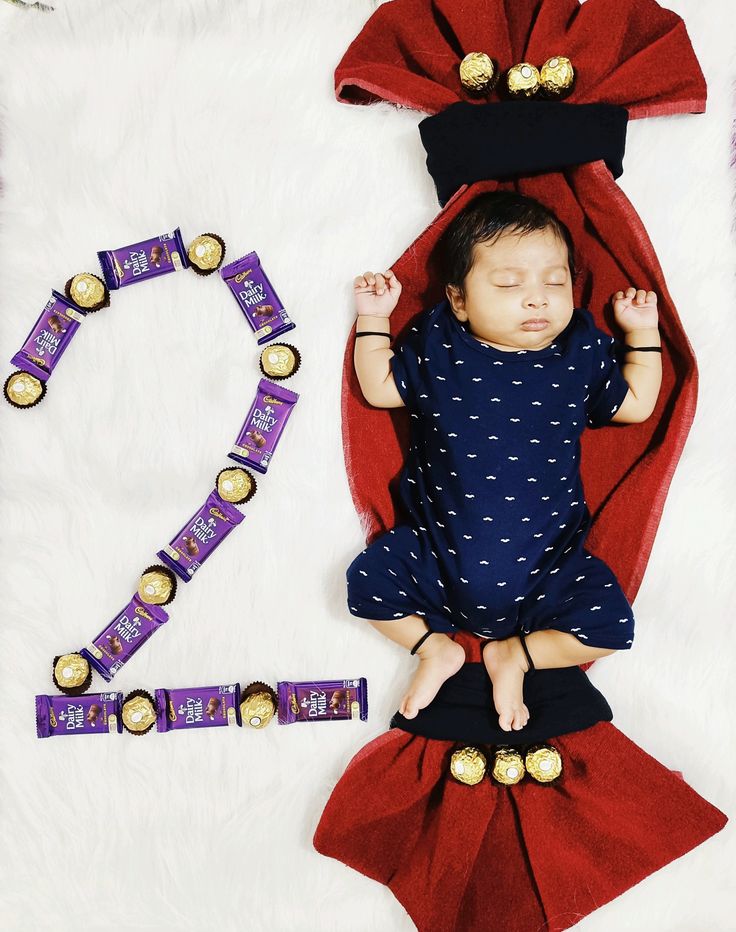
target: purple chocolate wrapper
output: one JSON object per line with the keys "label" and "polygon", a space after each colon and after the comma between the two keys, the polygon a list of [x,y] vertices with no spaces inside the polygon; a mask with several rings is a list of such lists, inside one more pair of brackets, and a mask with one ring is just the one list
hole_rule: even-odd
{"label": "purple chocolate wrapper", "polygon": [[367,679],[361,678],[348,680],[310,681],[297,682],[285,681],[278,683],[278,719],[280,724],[288,724],[296,722],[358,719],[366,721],[368,716]]}
{"label": "purple chocolate wrapper", "polygon": [[240,727],[240,685],[236,683],[219,686],[172,689],[156,689],[155,694],[157,718],[157,731],[162,732],[173,730],[234,725]]}
{"label": "purple chocolate wrapper", "polygon": [[85,311],[78,308],[64,296],[52,289],[52,295],[21,348],[11,359],[11,363],[42,380],[47,380],[86,315]]}
{"label": "purple chocolate wrapper", "polygon": [[263,269],[256,251],[251,253],[223,267],[220,271],[220,275],[230,289],[246,319],[256,336],[259,345],[270,341],[295,328],[295,324],[291,320]]}
{"label": "purple chocolate wrapper", "polygon": [[297,393],[291,391],[264,378],[259,381],[256,397],[243,424],[233,447],[228,456],[237,462],[249,466],[262,473],[266,472],[285,425],[299,397]]}
{"label": "purple chocolate wrapper", "polygon": [[214,550],[245,517],[234,505],[224,501],[214,489],[203,505],[164,549],[158,552],[157,556],[185,582],[189,582],[192,576],[208,558]]}
{"label": "purple chocolate wrapper", "polygon": [[121,248],[98,252],[98,257],[106,284],[111,291],[132,284],[189,267],[189,262],[179,227],[172,232]]}
{"label": "purple chocolate wrapper", "polygon": [[168,619],[168,615],[160,606],[145,604],[136,596],[117,614],[103,631],[80,652],[108,683],[113,677],[148,638],[152,636]]}
{"label": "purple chocolate wrapper", "polygon": [[77,697],[40,695],[35,696],[37,734],[39,738],[68,734],[122,733],[121,711],[123,694],[116,692],[105,692],[98,694],[90,694]]}

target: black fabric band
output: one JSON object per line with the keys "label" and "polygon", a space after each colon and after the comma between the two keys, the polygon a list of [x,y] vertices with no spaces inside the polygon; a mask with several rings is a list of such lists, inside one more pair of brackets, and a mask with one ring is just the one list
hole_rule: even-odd
{"label": "black fabric band", "polygon": [[362,332],[356,332],[355,336],[360,337],[370,335],[385,336],[392,340],[391,333],[381,332],[364,331]]}
{"label": "black fabric band", "polygon": [[622,348],[624,352],[633,351],[653,351],[657,352],[662,353],[662,346],[638,347],[632,347],[624,344]]}
{"label": "black fabric band", "polygon": [[434,632],[430,630],[425,633],[416,643],[409,653],[413,656],[421,646],[427,639]]}
{"label": "black fabric band", "polygon": [[397,712],[391,720],[391,727],[397,727],[409,733],[437,739],[494,745],[521,745],[545,741],[558,736],[588,728],[602,721],[611,721],[614,716],[607,701],[593,685],[580,667],[536,670],[533,676],[524,678],[523,697],[530,713],[529,723],[518,731],[507,732],[500,728],[492,697],[492,685],[484,665],[480,663],[467,663],[443,684],[434,700],[414,718],[407,719]]}
{"label": "black fabric band", "polygon": [[462,185],[490,179],[501,179],[557,170],[603,159],[615,179],[622,174],[628,114],[624,107],[608,104],[573,104],[555,101],[515,100],[481,104],[460,101],[421,121],[418,128],[427,154],[427,167],[435,183],[440,204],[444,205]]}
{"label": "black fabric band", "polygon": [[536,669],[526,644],[525,636],[521,635],[519,639],[522,647],[527,659],[528,663],[528,673],[534,672]]}

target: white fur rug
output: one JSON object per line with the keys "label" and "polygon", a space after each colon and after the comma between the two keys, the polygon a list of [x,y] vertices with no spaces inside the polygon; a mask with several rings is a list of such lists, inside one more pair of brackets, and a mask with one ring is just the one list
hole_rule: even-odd
{"label": "white fur rug", "polygon": [[[351,283],[354,274],[392,262],[438,212],[416,126],[422,115],[386,105],[358,108],[336,104],[331,81],[334,67],[375,6],[368,0],[177,0],[53,0],[57,11],[46,15],[0,3],[0,340],[4,371],[51,292],[78,270],[97,270],[95,253],[182,226],[186,240],[207,229],[224,235],[231,259],[254,248],[297,325],[292,337],[305,359],[292,385],[302,397],[244,523],[172,605],[170,622],[112,682],[118,690],[266,679],[367,676],[370,684],[370,722],[251,730],[38,741],[34,734],[33,695],[52,691],[50,658],[87,641],[126,603],[142,570],[207,495],[242,422],[258,381],[256,342],[222,282],[184,273],[117,292],[111,307],[88,319],[50,383],[47,399],[32,412],[0,407],[2,618],[0,696],[2,807],[0,928],[17,932],[133,932],[138,930],[315,932],[409,930],[414,926],[386,888],[313,851],[310,840],[327,796],[353,753],[386,728],[414,661],[350,616],[345,603],[344,570],[365,542],[348,491],[341,446],[340,377],[345,340],[352,322]],[[709,84],[708,114],[632,122],[621,185],[645,222],[698,359],[701,383],[696,419],[670,493],[643,587],[636,600],[637,638],[633,652],[598,662],[591,676],[613,705],[617,726],[727,813],[736,814],[733,786],[734,604],[734,354],[736,322],[730,129],[736,12],[722,0],[669,0],[685,20]],[[733,829],[729,828],[580,923],[589,932],[735,930]]]}

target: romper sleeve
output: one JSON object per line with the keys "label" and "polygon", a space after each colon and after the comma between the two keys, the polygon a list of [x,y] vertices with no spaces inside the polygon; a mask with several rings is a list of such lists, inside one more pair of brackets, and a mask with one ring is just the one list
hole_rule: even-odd
{"label": "romper sleeve", "polygon": [[610,334],[596,326],[589,310],[584,312],[589,325],[586,342],[591,348],[592,355],[591,375],[585,407],[587,427],[595,429],[607,426],[624,400],[630,388],[624,377],[622,369],[616,356],[616,342]]}
{"label": "romper sleeve", "polygon": [[393,347],[394,354],[390,360],[391,369],[396,387],[407,408],[414,410],[419,407],[419,396],[425,367],[423,350],[422,327],[418,324],[412,324],[401,339]]}

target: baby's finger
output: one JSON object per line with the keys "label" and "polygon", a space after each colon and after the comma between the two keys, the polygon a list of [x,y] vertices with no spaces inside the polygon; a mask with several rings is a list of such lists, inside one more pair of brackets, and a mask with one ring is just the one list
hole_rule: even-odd
{"label": "baby's finger", "polygon": [[354,287],[367,287],[367,283],[364,276],[356,276],[354,280]]}
{"label": "baby's finger", "polygon": [[636,293],[636,289],[632,287],[629,287],[626,292],[626,297],[630,298],[634,297]]}
{"label": "baby's finger", "polygon": [[657,297],[656,293],[652,291],[648,291],[647,294],[647,302],[656,304],[657,302]]}
{"label": "baby's finger", "polygon": [[375,283],[375,277],[373,272],[369,271],[364,273],[364,277],[366,281],[367,285],[373,286]]}
{"label": "baby's finger", "polygon": [[614,300],[619,300],[624,298],[624,292],[620,290],[614,294]]}
{"label": "baby's finger", "polygon": [[385,289],[385,278],[381,273],[377,273],[375,277],[376,292],[379,296],[383,294]]}
{"label": "baby's finger", "polygon": [[636,299],[637,303],[641,304],[646,301],[646,292],[640,288],[636,293]]}

